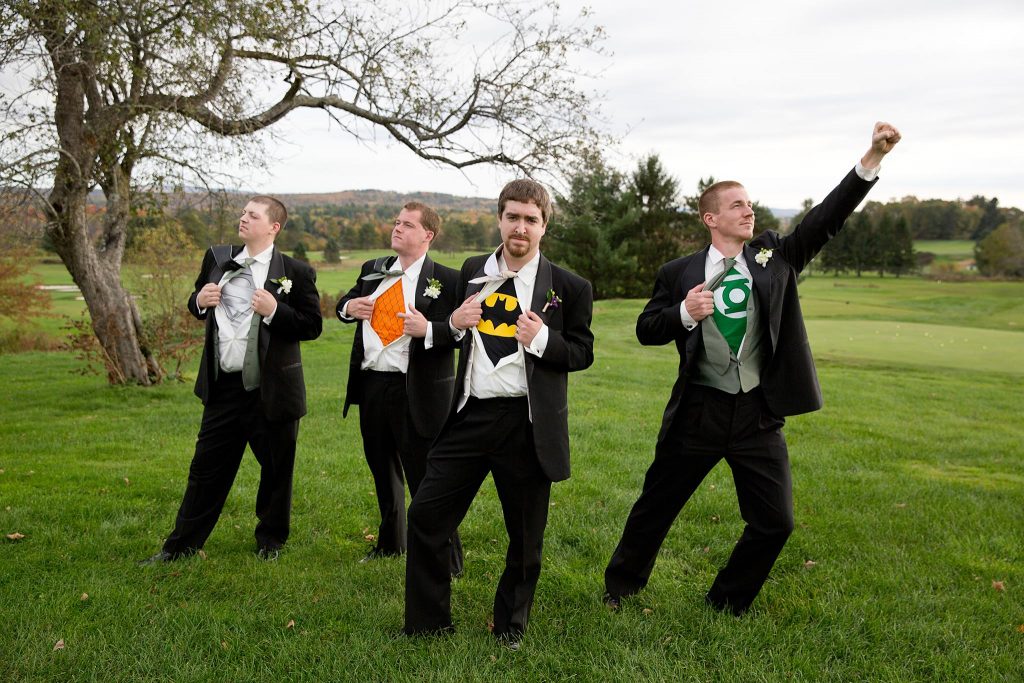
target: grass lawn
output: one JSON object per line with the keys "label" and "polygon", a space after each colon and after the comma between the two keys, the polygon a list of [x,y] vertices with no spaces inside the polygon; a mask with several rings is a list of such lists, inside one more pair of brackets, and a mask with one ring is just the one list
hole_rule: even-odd
{"label": "grass lawn", "polygon": [[[791,419],[787,428],[794,474],[797,528],[749,615],[737,619],[706,610],[702,597],[742,529],[728,468],[717,467],[684,510],[662,550],[649,587],[614,615],[601,605],[602,572],[641,485],[678,359],[672,348],[640,348],[632,332],[641,301],[605,301],[595,304],[596,363],[571,379],[573,478],[554,486],[543,571],[525,647],[515,654],[498,647],[485,629],[506,548],[494,486],[486,482],[462,528],[467,572],[454,586],[455,635],[435,640],[395,638],[402,621],[403,559],[361,565],[377,520],[370,476],[363,462],[356,415],[340,416],[352,327],[326,320],[322,339],[304,346],[311,414],[301,424],[291,541],[278,562],[264,565],[252,556],[257,465],[247,457],[205,557],[153,568],[134,566],[160,547],[180,500],[202,408],[185,383],[145,389],[106,387],[100,378],[76,375],[77,363],[64,353],[28,353],[0,357],[0,379],[9,391],[0,429],[0,531],[25,538],[0,541],[0,681],[114,681],[413,680],[1018,681],[1024,679],[1024,463],[1019,364],[1024,318],[1020,283],[933,284],[922,280],[813,278],[800,286],[827,405],[821,412]],[[321,290],[348,289],[362,257],[320,274]]]}

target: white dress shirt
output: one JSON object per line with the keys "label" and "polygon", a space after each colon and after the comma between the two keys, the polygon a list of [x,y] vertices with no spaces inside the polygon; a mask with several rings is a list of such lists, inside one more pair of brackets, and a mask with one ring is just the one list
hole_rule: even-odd
{"label": "white dress shirt", "polygon": [[[362,370],[372,370],[384,372],[408,372],[411,338],[404,333],[385,347],[368,320],[361,325],[363,348],[363,359],[360,366]],[[406,311],[415,306],[416,288],[426,255],[424,254],[406,269],[401,277],[404,302]],[[382,278],[370,298],[374,302],[400,279],[398,275]],[[429,349],[432,345],[432,326],[428,323],[424,345]],[[347,314],[348,302],[340,314],[347,319],[353,319]],[[400,268],[400,262],[396,259],[391,269]]]}
{"label": "white dress shirt", "polygon": [[[219,361],[220,369],[226,372],[237,372],[242,370],[251,318],[251,313],[236,329],[229,320],[222,304],[218,304],[214,312],[217,320]],[[269,270],[269,265],[273,250],[273,245],[259,254],[251,256],[246,245],[233,259],[244,267],[244,260],[251,257],[255,260],[250,265],[254,285],[257,290],[264,288]],[[264,318],[263,323],[269,325],[276,311],[276,307],[274,313]],[[230,273],[225,272],[218,284],[222,287]]]}
{"label": "white dress shirt", "polygon": [[[544,354],[549,337],[547,324],[543,325],[528,348],[518,343],[516,352],[501,359],[495,367],[483,349],[480,334],[475,327],[471,329],[472,342],[459,410],[464,406],[470,395],[480,398],[515,397],[528,395],[524,352],[540,357]],[[530,310],[539,263],[539,252],[514,275],[513,281],[519,305],[523,313]],[[498,277],[508,268],[499,250],[489,256],[484,267],[485,276]],[[476,300],[481,301],[494,292],[503,284],[504,280],[496,280],[485,283]],[[463,331],[456,338],[461,338]]]}

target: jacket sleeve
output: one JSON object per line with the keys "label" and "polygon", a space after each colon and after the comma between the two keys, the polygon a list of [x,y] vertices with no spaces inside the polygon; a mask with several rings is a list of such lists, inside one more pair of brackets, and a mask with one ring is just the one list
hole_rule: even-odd
{"label": "jacket sleeve", "polygon": [[345,318],[341,316],[345,305],[351,300],[362,296],[363,282],[361,278],[371,270],[371,265],[374,261],[366,261],[363,265],[354,285],[338,302],[336,306],[336,316],[342,323],[350,323],[357,322],[357,318]]}
{"label": "jacket sleeve", "polygon": [[847,219],[866,196],[877,179],[869,182],[860,178],[852,168],[838,185],[817,205],[812,208],[790,234],[780,239],[778,246],[785,260],[798,274],[842,228]]}
{"label": "jacket sleeve", "polygon": [[680,312],[682,300],[674,290],[678,289],[677,280],[683,271],[682,267],[675,266],[678,262],[662,265],[657,274],[652,295],[638,318],[636,326],[636,335],[641,345],[665,345],[678,339],[687,337],[690,333],[683,324]]}
{"label": "jacket sleeve", "polygon": [[566,283],[570,286],[561,305],[563,313],[563,329],[556,329],[549,327],[547,344],[542,357],[535,362],[558,370],[569,372],[583,370],[591,366],[594,360],[594,336],[590,327],[592,320],[593,300],[592,287],[589,281],[575,276]]}
{"label": "jacket sleeve", "polygon": [[213,249],[209,248],[205,253],[200,272],[195,282],[193,294],[191,294],[187,305],[190,313],[198,319],[205,320],[209,312],[208,308],[200,311],[197,301],[197,298],[200,291],[209,281],[209,275],[216,263],[213,253]]}

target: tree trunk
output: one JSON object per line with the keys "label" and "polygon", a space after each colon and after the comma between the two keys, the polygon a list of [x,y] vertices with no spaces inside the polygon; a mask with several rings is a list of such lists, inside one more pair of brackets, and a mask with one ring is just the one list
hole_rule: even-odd
{"label": "tree trunk", "polygon": [[[97,244],[90,236],[86,219],[87,196],[84,190],[64,188],[59,202],[51,201],[58,214],[48,231],[59,255],[81,291],[89,311],[93,328],[112,384],[130,383],[148,385],[159,382],[163,374],[155,358],[142,344],[141,316],[129,293],[122,287],[120,275],[124,225],[120,230],[122,237],[121,244]],[[126,223],[126,216],[118,208],[108,205],[108,220]]]}

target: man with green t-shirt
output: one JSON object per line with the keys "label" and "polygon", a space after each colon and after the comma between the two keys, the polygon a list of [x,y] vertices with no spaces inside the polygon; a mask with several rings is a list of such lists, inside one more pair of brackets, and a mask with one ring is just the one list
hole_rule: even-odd
{"label": "man with green t-shirt", "polygon": [[659,270],[652,297],[637,320],[637,336],[642,345],[675,344],[682,362],[664,415],[653,462],[646,475],[642,492],[629,514],[622,537],[605,572],[605,604],[616,610],[622,598],[640,591],[648,582],[659,549],[681,508],[710,471],[723,457],[731,468],[745,528],[726,565],[719,572],[704,601],[713,609],[743,615],[759,592],[794,526],[791,478],[787,447],[782,431],[785,417],[820,409],[822,398],[802,318],[796,286],[799,273],[839,230],[876,181],[881,159],[900,141],[900,131],[885,122],[875,124],[870,149],[842,182],[785,237],[771,231],[754,238],[754,212],[745,188],[732,180],[713,184],[700,197],[698,211],[711,236],[711,247],[667,263]]}

